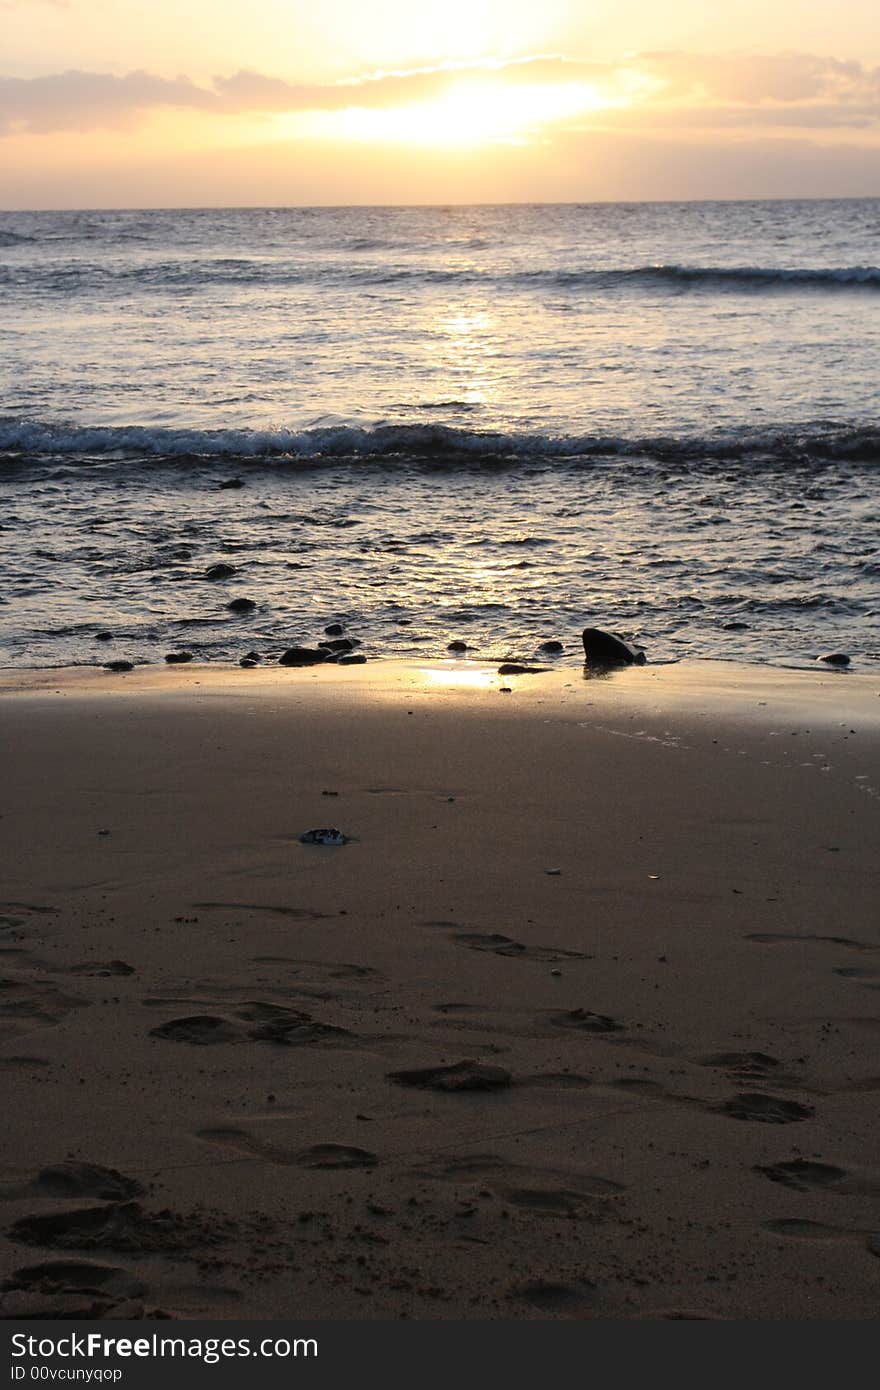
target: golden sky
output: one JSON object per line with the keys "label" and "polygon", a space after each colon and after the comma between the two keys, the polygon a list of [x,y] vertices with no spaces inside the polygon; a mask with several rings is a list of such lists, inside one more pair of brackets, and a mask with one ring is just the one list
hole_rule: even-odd
{"label": "golden sky", "polygon": [[25,207],[511,201],[880,194],[880,32],[876,0],[732,0],[714,7],[701,0],[445,0],[318,0],[150,0],[0,0],[0,207]]}

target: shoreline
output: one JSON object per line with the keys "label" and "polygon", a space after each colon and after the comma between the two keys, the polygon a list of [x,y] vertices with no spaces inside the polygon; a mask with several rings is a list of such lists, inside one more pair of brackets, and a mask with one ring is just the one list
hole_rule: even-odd
{"label": "shoreline", "polygon": [[403,660],[391,658],[345,667],[330,663],[297,669],[267,663],[248,670],[212,663],[144,665],[127,672],[113,672],[103,667],[30,668],[12,673],[0,669],[0,701],[59,695],[69,699],[98,697],[224,699],[238,703],[251,697],[327,703],[330,707],[349,699],[377,709],[411,698],[505,720],[539,712],[542,716],[567,721],[605,716],[681,721],[690,731],[706,726],[713,719],[782,734],[787,724],[833,729],[855,721],[866,738],[880,735],[880,674],[847,670],[777,667],[754,663],[698,659],[624,667],[596,674],[584,666],[551,666],[526,674],[498,675],[499,662],[444,658]]}
{"label": "shoreline", "polygon": [[[5,1316],[273,1317],[870,1319],[877,1315],[877,1003],[880,939],[873,909],[880,785],[880,685],[871,675],[683,662],[583,681],[579,667],[507,678],[480,662],[377,662],[345,668],[150,667],[119,675],[94,668],[0,675],[7,772],[1,807],[0,1057],[15,1122],[0,1172],[0,1307]],[[301,833],[337,825],[349,840],[337,849],[300,843]]]}

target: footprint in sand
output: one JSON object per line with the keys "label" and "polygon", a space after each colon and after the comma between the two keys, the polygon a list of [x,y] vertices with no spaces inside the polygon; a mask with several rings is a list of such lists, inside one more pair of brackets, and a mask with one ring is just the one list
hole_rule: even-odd
{"label": "footprint in sand", "polygon": [[784,1124],[808,1120],[815,1113],[813,1107],[764,1093],[741,1093],[726,1101],[708,1108],[737,1120],[777,1124]]}
{"label": "footprint in sand", "polygon": [[853,980],[867,988],[876,990],[880,988],[880,970],[866,967],[837,967],[833,973],[843,978]]}
{"label": "footprint in sand", "polygon": [[121,1268],[84,1261],[58,1260],[18,1268],[5,1280],[0,1291],[0,1319],[82,1319],[104,1316],[112,1310],[116,1316],[139,1318],[144,1310],[135,1303],[147,1290],[140,1279]]}
{"label": "footprint in sand", "polygon": [[287,973],[296,977],[303,976],[312,982],[333,981],[344,979],[384,979],[374,968],[348,962],[332,962],[276,956],[259,956],[253,958],[255,964],[265,964],[284,967]]}
{"label": "footprint in sand", "polygon": [[249,1156],[286,1166],[297,1166],[315,1169],[336,1170],[375,1167],[380,1161],[375,1154],[359,1147],[325,1143],[294,1151],[289,1150],[260,1139],[244,1130],[229,1127],[200,1130],[197,1137],[210,1144],[233,1149]]}
{"label": "footprint in sand", "polygon": [[61,1199],[94,1198],[106,1201],[122,1201],[143,1195],[144,1189],[138,1182],[113,1169],[92,1164],[69,1160],[43,1168],[32,1178],[25,1177],[20,1181],[0,1184],[0,1200],[10,1200],[33,1194],[43,1197]]}
{"label": "footprint in sand", "polygon": [[548,1017],[550,1023],[554,1026],[594,1034],[608,1033],[623,1030],[623,1024],[611,1017],[591,1012],[582,1008],[571,1010],[551,1013]]}
{"label": "footprint in sand", "polygon": [[454,939],[469,948],[477,951],[490,952],[502,956],[534,961],[551,962],[566,960],[585,960],[593,958],[580,952],[548,946],[527,946],[499,933],[489,933],[457,932]]}
{"label": "footprint in sand", "polygon": [[57,1024],[73,1010],[88,1006],[89,1001],[78,996],[66,994],[53,985],[43,982],[35,982],[32,978],[8,976],[0,980],[0,1031],[9,1035],[33,1030],[34,1026],[44,1026]]}
{"label": "footprint in sand", "polygon": [[171,1020],[150,1030],[150,1036],[166,1040],[193,1045],[209,1045],[236,1042],[242,1040],[242,1032],[223,1017],[210,1015],[195,1015],[187,1017]]}
{"label": "footprint in sand", "polygon": [[708,1102],[699,1098],[671,1092],[653,1079],[635,1077],[614,1079],[610,1084],[614,1088],[642,1095],[648,1098],[745,1121],[779,1124],[785,1124],[809,1119],[814,1113],[813,1107],[764,1093],[740,1093],[726,1101],[719,1103]]}
{"label": "footprint in sand", "polygon": [[767,1165],[755,1165],[754,1170],[762,1173],[772,1181],[801,1192],[820,1190],[839,1184],[848,1176],[846,1170],[827,1164],[799,1159]]}
{"label": "footprint in sand", "polygon": [[32,1056],[9,1056],[0,1058],[0,1070],[7,1071],[27,1070],[37,1068],[46,1068],[51,1065],[48,1059]]}
{"label": "footprint in sand", "polygon": [[314,1020],[308,1013],[283,1006],[262,1002],[249,1003],[234,1011],[234,1017],[252,1025],[248,1030],[248,1036],[254,1041],[267,1041],[289,1045],[303,1045],[338,1037],[351,1037],[345,1029]]}
{"label": "footprint in sand", "polygon": [[849,1171],[832,1164],[802,1159],[797,1159],[765,1165],[755,1165],[755,1171],[761,1173],[772,1181],[801,1192],[819,1191],[830,1189],[841,1195],[877,1195],[880,1191],[880,1183],[876,1175]]}
{"label": "footprint in sand", "polygon": [[578,1316],[582,1310],[594,1306],[597,1300],[598,1294],[597,1286],[585,1280],[569,1283],[556,1282],[551,1280],[537,1279],[511,1289],[509,1297],[525,1302],[547,1313],[567,1313],[573,1316]]}
{"label": "footprint in sand", "polygon": [[774,944],[795,942],[800,943],[808,942],[830,944],[862,952],[871,952],[880,951],[880,945],[865,942],[840,936],[803,933],[749,933],[744,936],[745,940],[766,944]]}
{"label": "footprint in sand", "polygon": [[720,1052],[696,1059],[699,1065],[724,1070],[733,1082],[759,1082],[770,1078],[777,1085],[797,1087],[801,1081],[797,1074],[784,1070],[784,1063],[772,1056],[758,1051],[752,1052]]}
{"label": "footprint in sand", "polygon": [[412,1170],[420,1178],[459,1184],[468,1182],[489,1188],[503,1201],[537,1215],[576,1218],[587,1214],[594,1218],[601,1214],[608,1199],[618,1197],[625,1189],[623,1184],[600,1176],[515,1163],[493,1154],[477,1153],[432,1160]]}
{"label": "footprint in sand", "polygon": [[41,1169],[33,1181],[34,1190],[53,1198],[96,1198],[107,1201],[122,1201],[143,1195],[144,1189],[140,1183],[111,1168],[70,1160]]}
{"label": "footprint in sand", "polygon": [[516,1083],[519,1087],[528,1087],[565,1090],[572,1089],[586,1089],[594,1084],[592,1078],[578,1073],[568,1072],[550,1072],[535,1074],[519,1078]]}
{"label": "footprint in sand", "polygon": [[601,1204],[596,1203],[596,1195],[568,1189],[526,1188],[499,1188],[498,1196],[509,1204],[541,1216],[575,1219],[585,1216],[595,1219],[602,1211]]}
{"label": "footprint in sand", "polygon": [[203,910],[236,911],[255,913],[262,913],[278,915],[298,920],[327,920],[333,915],[314,910],[280,905],[253,904],[237,902],[200,901],[192,904],[193,909]]}
{"label": "footprint in sand", "polygon": [[500,1067],[483,1064],[470,1060],[466,1060],[453,1065],[404,1070],[388,1073],[388,1079],[399,1085],[452,1093],[490,1091],[510,1087],[512,1079],[510,1073]]}
{"label": "footprint in sand", "polygon": [[131,1201],[23,1217],[13,1224],[7,1234],[12,1241],[56,1249],[106,1249],[132,1252],[185,1253],[195,1247],[219,1243],[224,1237],[223,1221],[184,1216],[165,1210],[155,1214],[146,1213],[139,1203]]}
{"label": "footprint in sand", "polygon": [[102,978],[130,976],[136,972],[134,967],[119,958],[104,962],[86,962],[68,967],[68,973],[77,975]]}
{"label": "footprint in sand", "polygon": [[165,1040],[194,1045],[226,1044],[247,1041],[268,1042],[286,1045],[310,1045],[354,1036],[343,1028],[321,1022],[304,1012],[264,1002],[251,1002],[232,1012],[232,1017],[207,1014],[194,1015],[168,1021],[150,1030],[150,1035]]}
{"label": "footprint in sand", "polygon": [[841,1227],[799,1218],[781,1218],[762,1223],[762,1229],[772,1235],[798,1240],[840,1242],[849,1242],[862,1245],[871,1255],[880,1258],[880,1232],[854,1228]]}

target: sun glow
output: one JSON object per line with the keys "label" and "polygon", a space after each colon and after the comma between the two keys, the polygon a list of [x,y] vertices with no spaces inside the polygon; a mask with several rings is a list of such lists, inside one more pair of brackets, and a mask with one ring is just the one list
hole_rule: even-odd
{"label": "sun glow", "polygon": [[[369,143],[385,143],[446,148],[463,148],[495,143],[521,143],[545,125],[628,103],[603,94],[595,84],[584,82],[554,83],[530,83],[470,78],[454,82],[443,96],[426,102],[376,108],[352,106],[339,111],[307,113],[296,119],[298,133],[304,133],[303,124],[313,136]],[[290,118],[281,117],[278,124],[283,126]]]}

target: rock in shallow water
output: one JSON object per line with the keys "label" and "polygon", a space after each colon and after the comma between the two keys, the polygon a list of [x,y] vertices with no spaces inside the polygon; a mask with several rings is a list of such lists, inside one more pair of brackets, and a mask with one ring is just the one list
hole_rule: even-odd
{"label": "rock in shallow water", "polygon": [[355,642],[347,638],[336,638],[330,640],[320,641],[317,645],[319,649],[334,653],[346,653],[354,650]]}
{"label": "rock in shallow water", "polygon": [[164,656],[167,664],[184,664],[193,661],[193,653],[187,651],[168,653]]}
{"label": "rock in shallow water", "polygon": [[231,577],[237,573],[236,567],[226,563],[221,562],[210,566],[205,572],[205,577],[210,580],[214,581],[221,580]]}
{"label": "rock in shallow water", "polygon": [[252,612],[256,607],[255,601],[243,597],[237,598],[229,602],[226,606],[227,610],[236,613]]}
{"label": "rock in shallow water", "polygon": [[826,664],[839,667],[845,667],[850,665],[851,659],[847,654],[841,653],[830,653],[819,656],[817,660]]}
{"label": "rock in shallow water", "polygon": [[313,649],[296,646],[286,650],[279,658],[279,664],[292,667],[301,666],[306,666],[323,663],[327,657],[326,651],[321,649]]}
{"label": "rock in shallow water", "polygon": [[593,666],[608,667],[635,664],[641,665],[646,663],[645,652],[617,636],[595,628],[584,628],[582,635],[586,664]]}

